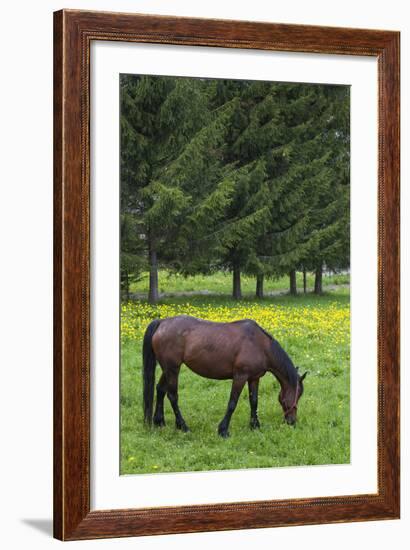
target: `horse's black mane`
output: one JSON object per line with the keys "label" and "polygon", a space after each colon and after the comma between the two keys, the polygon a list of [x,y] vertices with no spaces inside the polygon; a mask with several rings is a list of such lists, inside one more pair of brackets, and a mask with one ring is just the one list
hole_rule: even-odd
{"label": "horse's black mane", "polygon": [[271,340],[272,344],[272,351],[274,356],[277,360],[276,363],[286,377],[288,381],[292,386],[292,387],[296,387],[298,380],[298,373],[292,361],[286,352],[275,338],[258,324],[257,323],[258,328]]}

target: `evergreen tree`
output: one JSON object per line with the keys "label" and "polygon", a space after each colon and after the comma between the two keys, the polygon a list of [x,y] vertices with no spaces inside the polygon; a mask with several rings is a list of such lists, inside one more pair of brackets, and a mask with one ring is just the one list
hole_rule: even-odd
{"label": "evergreen tree", "polygon": [[308,256],[303,263],[315,272],[315,293],[321,294],[322,290],[322,273],[324,264],[331,269],[345,268],[349,266],[350,246],[350,176],[349,172],[350,158],[350,139],[349,88],[342,86],[323,86],[320,91],[326,104],[322,119],[322,128],[318,136],[316,147],[317,153],[327,160],[319,175],[312,183],[310,191],[311,199],[311,210],[309,226],[309,231],[314,235]]}
{"label": "evergreen tree", "polygon": [[[258,242],[257,256],[264,259],[258,275],[258,295],[262,296],[260,279],[264,274],[277,275],[289,273],[291,294],[296,294],[296,269],[310,267],[314,257],[320,254],[329,260],[332,254],[335,262],[342,252],[341,243],[348,243],[348,203],[348,185],[341,194],[335,187],[335,181],[341,181],[335,173],[335,157],[339,171],[346,170],[348,163],[345,153],[348,136],[348,123],[342,130],[340,126],[341,106],[334,103],[334,93],[345,93],[345,88],[316,85],[289,85],[280,86],[282,137],[282,157],[280,166],[275,166],[271,183],[273,202],[271,228]],[[331,114],[338,110],[337,120]],[[339,150],[334,141],[339,140]],[[343,181],[348,183],[348,174]]]}
{"label": "evergreen tree", "polygon": [[[208,112],[202,82],[197,79],[180,79],[169,77],[159,77],[122,75],[120,83],[121,89],[121,196],[122,228],[126,216],[135,218],[134,226],[137,231],[138,249],[144,248],[146,260],[150,273],[149,301],[154,302],[158,301],[158,266],[174,232],[180,226],[186,210],[190,206],[191,198],[178,186],[178,182],[170,182],[166,175],[168,167],[177,159],[191,139],[207,121]],[[126,231],[121,234],[121,245],[126,251],[130,241]],[[121,278],[127,278],[127,272],[123,261]],[[142,268],[141,264],[133,263],[127,267]]]}
{"label": "evergreen tree", "polygon": [[219,108],[209,111],[208,122],[189,142],[179,157],[168,166],[164,179],[169,185],[176,184],[190,199],[189,207],[185,211],[185,218],[172,236],[166,255],[169,264],[174,269],[186,275],[200,272],[208,273],[214,268],[218,252],[218,239],[213,237],[218,233],[221,222],[225,220],[227,207],[231,202],[234,189],[234,183],[231,166],[220,162],[219,155],[225,141],[230,118],[234,108],[234,102],[229,102]]}
{"label": "evergreen tree", "polygon": [[136,279],[142,270],[150,270],[150,301],[158,300],[158,265],[186,274],[208,273],[218,269],[229,269],[233,275],[233,297],[241,298],[241,271],[257,276],[257,296],[263,297],[264,278],[290,274],[291,292],[296,293],[296,269],[316,270],[319,284],[323,264],[332,268],[347,266],[349,258],[349,99],[346,87],[261,82],[160,77],[138,77],[124,75],[121,79],[121,276],[123,290],[128,294],[129,282]]}
{"label": "evergreen tree", "polygon": [[275,128],[274,135],[270,135],[267,144],[268,148],[264,151],[266,198],[266,204],[269,205],[270,217],[267,226],[258,237],[248,270],[256,275],[257,284],[256,293],[257,297],[263,297],[264,276],[275,277],[290,273],[290,292],[296,294],[296,267],[308,248],[307,231],[310,205],[307,192],[311,176],[307,169],[304,147],[311,138],[306,133],[316,115],[311,107],[314,102],[314,89],[308,85],[277,84],[270,87],[269,101],[274,104],[274,116],[271,116],[270,122]]}
{"label": "evergreen tree", "polygon": [[255,256],[254,252],[257,241],[268,230],[271,198],[269,186],[267,184],[267,169],[272,148],[278,143],[280,136],[278,121],[279,113],[275,98],[275,85],[271,83],[242,81],[218,81],[215,87],[213,101],[216,103],[236,98],[226,142],[221,153],[221,161],[233,167],[234,195],[227,210],[225,224],[221,229],[219,237],[220,247],[220,263],[221,267],[230,269],[233,275],[233,296],[236,300],[241,297],[241,271],[248,270]]}

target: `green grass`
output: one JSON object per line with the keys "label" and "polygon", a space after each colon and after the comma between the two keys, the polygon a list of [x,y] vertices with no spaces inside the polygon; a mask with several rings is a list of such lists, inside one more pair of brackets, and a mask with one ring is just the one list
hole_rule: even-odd
{"label": "green grass", "polygon": [[[161,293],[173,293],[190,292],[207,291],[212,294],[225,294],[230,295],[232,291],[232,273],[219,271],[211,275],[196,275],[187,277],[164,270],[159,270],[159,289]],[[289,277],[285,276],[277,279],[266,279],[264,286],[265,293],[283,291],[289,290]],[[143,273],[139,281],[131,283],[130,288],[131,293],[144,294],[148,292],[149,280],[149,273]],[[323,282],[324,287],[331,285],[349,284],[350,278],[348,274],[339,274],[335,275],[323,275]],[[255,294],[256,281],[254,276],[241,275],[241,281],[242,291],[244,295],[251,295]],[[297,284],[299,291],[303,291],[303,273],[297,272]],[[314,285],[314,277],[311,273],[307,273],[307,285],[308,289],[312,289]]]}
{"label": "green grass", "polygon": [[[262,300],[244,300],[238,304],[223,296],[191,296],[188,304],[183,297],[165,298],[156,309],[142,302],[131,306],[123,315],[123,336],[127,322],[136,328],[137,337],[123,337],[121,355],[121,474],[212,470],[345,463],[350,461],[349,385],[350,344],[348,316],[350,298],[347,288],[318,297],[309,294],[295,297],[279,296]],[[149,429],[142,423],[141,368],[141,335],[149,319],[173,310],[177,313],[186,309],[191,312],[203,311],[209,318],[234,311],[233,315],[253,316],[275,336],[302,370],[310,370],[305,382],[305,391],[298,408],[298,422],[295,429],[285,424],[278,400],[279,384],[269,372],[260,381],[258,413],[262,429],[254,431],[249,430],[249,408],[247,385],[243,391],[231,421],[230,438],[224,440],[217,435],[217,426],[225,413],[231,382],[203,379],[182,365],[179,387],[179,404],[183,415],[191,431],[185,434],[175,429],[174,415],[167,398],[165,402],[166,427]],[[161,369],[157,366],[157,380]]]}

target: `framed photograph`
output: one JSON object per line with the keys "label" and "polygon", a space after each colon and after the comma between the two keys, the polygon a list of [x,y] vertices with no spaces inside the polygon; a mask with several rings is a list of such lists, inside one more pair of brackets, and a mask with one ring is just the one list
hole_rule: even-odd
{"label": "framed photograph", "polygon": [[400,383],[399,360],[399,32],[64,10],[54,13],[54,536],[66,540],[372,520],[399,518],[400,505],[399,410]]}

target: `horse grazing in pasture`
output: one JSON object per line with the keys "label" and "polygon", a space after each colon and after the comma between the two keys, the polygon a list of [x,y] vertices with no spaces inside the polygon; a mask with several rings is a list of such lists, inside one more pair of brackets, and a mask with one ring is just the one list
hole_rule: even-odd
{"label": "horse grazing in pasture", "polygon": [[[251,416],[250,423],[251,429],[260,428],[257,412],[259,379],[267,372],[273,373],[280,383],[279,401],[283,410],[285,420],[290,425],[295,425],[298,402],[303,392],[303,381],[307,373],[300,375],[287,354],[277,341],[252,320],[243,320],[231,322],[212,322],[188,316],[183,315],[152,321],[146,329],[143,344],[143,397],[144,419],[149,425],[153,422],[155,426],[165,426],[164,413],[164,399],[167,394],[176,418],[176,427],[185,432],[189,430],[178,406],[178,377],[182,362],[197,374],[210,379],[232,379],[232,386],[226,413],[218,427],[218,432],[223,438],[228,436],[229,423],[244,385],[248,382]],[[162,374],[156,387],[157,395],[155,411],[153,416],[153,409],[155,378],[155,370],[157,359],[162,369]]]}

